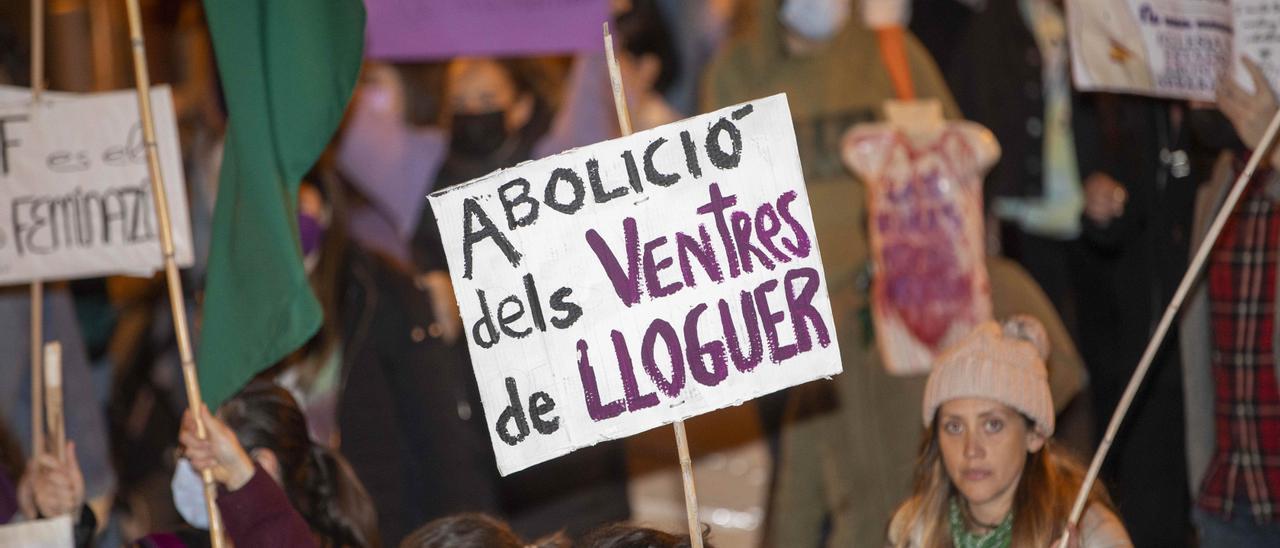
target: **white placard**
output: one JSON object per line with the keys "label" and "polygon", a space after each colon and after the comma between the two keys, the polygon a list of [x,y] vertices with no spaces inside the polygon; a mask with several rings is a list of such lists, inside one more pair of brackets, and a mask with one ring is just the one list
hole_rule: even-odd
{"label": "white placard", "polygon": [[468,337],[472,359],[499,468],[504,475],[602,441],[619,438],[841,371],[833,320],[786,95],[776,95],[497,172],[431,196]]}
{"label": "white placard", "polygon": [[1233,20],[1233,50],[1239,53],[1234,64],[1236,81],[1240,83],[1245,90],[1253,91],[1253,83],[1245,68],[1238,58],[1242,56],[1250,58],[1260,66],[1271,84],[1273,94],[1280,90],[1280,0],[1232,0]]}
{"label": "white placard", "polygon": [[1252,81],[1238,59],[1249,57],[1263,67],[1273,87],[1280,83],[1280,0],[1070,0],[1067,4],[1074,82],[1079,89],[1086,91],[1108,91],[1213,102],[1218,80],[1229,63],[1234,63],[1236,81],[1248,90],[1253,90]]}
{"label": "white placard", "polygon": [[72,548],[74,544],[73,524],[70,516],[63,516],[55,518],[35,520],[13,523],[6,525],[0,525],[0,546],[7,547],[42,548]]}
{"label": "white placard", "polygon": [[[97,94],[63,95],[36,105],[26,102],[0,104],[0,285],[26,282],[33,279],[58,280],[120,274],[148,275],[163,267],[158,221],[151,193],[145,148],[139,119],[136,94],[130,90]],[[165,181],[177,261],[181,267],[192,264],[192,248],[183,170],[171,97],[167,87],[156,87],[151,94],[161,166]]]}

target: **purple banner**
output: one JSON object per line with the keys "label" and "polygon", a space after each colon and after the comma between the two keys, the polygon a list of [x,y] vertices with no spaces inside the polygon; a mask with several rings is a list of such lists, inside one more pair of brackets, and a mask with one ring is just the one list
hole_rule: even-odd
{"label": "purple banner", "polygon": [[466,55],[519,56],[577,52],[602,47],[602,24],[609,16],[609,2],[605,0],[365,0],[368,15],[367,56],[372,59],[389,60],[418,60],[446,58]]}

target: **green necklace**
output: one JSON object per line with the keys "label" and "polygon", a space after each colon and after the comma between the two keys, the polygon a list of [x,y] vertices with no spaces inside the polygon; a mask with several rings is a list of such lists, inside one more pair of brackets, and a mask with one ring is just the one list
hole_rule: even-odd
{"label": "green necklace", "polygon": [[949,510],[949,525],[954,548],[1008,548],[1011,544],[1011,538],[1013,515],[1012,511],[992,530],[981,536],[971,533],[965,525],[961,510],[955,497],[950,499]]}

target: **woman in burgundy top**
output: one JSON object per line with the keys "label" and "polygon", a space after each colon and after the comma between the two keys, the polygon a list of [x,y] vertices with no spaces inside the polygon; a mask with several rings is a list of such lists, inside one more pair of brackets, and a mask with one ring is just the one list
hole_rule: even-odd
{"label": "woman in burgundy top", "polygon": [[[372,501],[341,456],[310,441],[304,416],[289,392],[271,383],[254,382],[224,404],[216,417],[205,408],[200,411],[209,437],[200,441],[191,412],[184,414],[180,439],[185,456],[196,471],[211,470],[219,488],[217,503],[229,539],[235,546],[312,547],[380,547]],[[168,547],[188,544],[177,535],[153,535],[141,541],[143,545]]]}

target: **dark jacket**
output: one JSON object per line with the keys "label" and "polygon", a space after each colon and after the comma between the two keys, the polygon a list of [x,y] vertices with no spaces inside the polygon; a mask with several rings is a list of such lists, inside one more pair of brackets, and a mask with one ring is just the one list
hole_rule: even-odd
{"label": "dark jacket", "polygon": [[[984,125],[994,133],[1002,148],[1001,158],[988,174],[983,194],[989,207],[993,197],[1037,197],[1043,195],[1043,142],[1045,109],[1042,54],[1020,11],[1018,0],[991,1],[985,10],[968,17],[954,53],[944,71],[957,103],[965,118]],[[1073,92],[1071,110],[1079,173],[1082,178],[1098,169],[1099,153],[1094,136],[1099,133],[1097,117],[1088,96]]]}
{"label": "dark jacket", "polygon": [[352,245],[348,250],[339,292],[343,358],[343,382],[337,407],[342,451],[376,504],[382,540],[391,547],[417,527],[434,518],[460,512],[495,512],[497,508],[497,474],[473,377],[461,349],[443,342],[433,321],[429,296],[409,275],[388,261]]}
{"label": "dark jacket", "polygon": [[[1182,128],[1175,128],[1170,111],[1174,104],[1165,100],[1106,94],[1097,97],[1105,171],[1122,184],[1128,194],[1122,215],[1101,226],[1084,216],[1075,274],[1078,290],[1079,343],[1090,371],[1096,432],[1102,432],[1188,264],[1189,244],[1193,237],[1192,212],[1200,181],[1208,175],[1214,154],[1192,142],[1184,108]],[[1190,516],[1192,487],[1182,473],[1185,467],[1182,367],[1177,331],[1172,331],[1159,353],[1116,438],[1102,475],[1137,546],[1184,546],[1191,533]]]}

